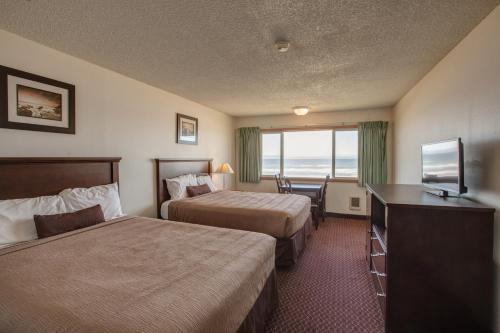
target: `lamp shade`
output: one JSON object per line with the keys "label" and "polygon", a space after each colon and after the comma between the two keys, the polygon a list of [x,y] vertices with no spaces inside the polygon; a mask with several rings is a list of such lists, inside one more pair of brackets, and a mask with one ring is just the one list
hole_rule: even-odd
{"label": "lamp shade", "polygon": [[228,174],[233,174],[234,172],[232,168],[229,163],[223,163],[216,169],[215,173]]}

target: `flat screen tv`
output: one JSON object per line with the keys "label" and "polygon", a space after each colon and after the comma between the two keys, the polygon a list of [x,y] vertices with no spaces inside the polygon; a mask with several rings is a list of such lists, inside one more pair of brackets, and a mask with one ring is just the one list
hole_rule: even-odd
{"label": "flat screen tv", "polygon": [[464,168],[463,145],[460,138],[457,139],[427,144],[422,145],[422,183],[427,187],[434,189],[431,193],[447,197],[449,193],[461,194],[468,192],[464,184]]}

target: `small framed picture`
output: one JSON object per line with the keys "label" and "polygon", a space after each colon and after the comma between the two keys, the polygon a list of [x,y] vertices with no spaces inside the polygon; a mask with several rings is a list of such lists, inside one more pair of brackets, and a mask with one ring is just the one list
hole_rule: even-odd
{"label": "small framed picture", "polygon": [[181,144],[185,144],[198,145],[198,119],[193,117],[177,113],[177,143]]}
{"label": "small framed picture", "polygon": [[70,84],[3,66],[0,66],[0,127],[13,129],[37,131],[71,134],[75,134],[75,86]]}

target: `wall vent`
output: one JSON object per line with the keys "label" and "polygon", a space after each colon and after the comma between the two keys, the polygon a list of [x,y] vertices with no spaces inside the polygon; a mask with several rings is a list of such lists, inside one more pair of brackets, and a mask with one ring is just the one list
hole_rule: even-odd
{"label": "wall vent", "polygon": [[349,209],[352,210],[359,210],[361,209],[360,204],[360,198],[358,197],[350,197],[349,200]]}

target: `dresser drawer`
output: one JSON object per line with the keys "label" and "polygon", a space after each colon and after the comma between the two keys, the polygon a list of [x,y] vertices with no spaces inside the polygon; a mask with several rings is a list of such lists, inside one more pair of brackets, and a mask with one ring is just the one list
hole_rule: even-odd
{"label": "dresser drawer", "polygon": [[371,244],[372,242],[370,256],[372,269],[376,266],[376,270],[380,273],[386,273],[386,253],[383,249],[378,240],[376,237],[372,237]]}
{"label": "dresser drawer", "polygon": [[388,293],[387,292],[387,282],[386,284],[387,277],[384,272],[384,274],[378,276],[381,287],[384,294]]}
{"label": "dresser drawer", "polygon": [[384,248],[381,243],[375,232],[372,232],[371,234],[372,248],[372,252],[385,252]]}
{"label": "dresser drawer", "polygon": [[365,237],[366,235],[365,250],[365,260],[366,258],[368,265],[370,262],[371,244],[372,232],[370,223],[366,223],[366,232]]}
{"label": "dresser drawer", "polygon": [[372,257],[370,258],[371,262],[371,272],[374,273],[378,273],[379,276],[386,276],[385,256],[382,256],[378,257]]}
{"label": "dresser drawer", "polygon": [[371,274],[374,284],[376,291],[376,296],[382,311],[383,316],[385,317],[386,309],[386,301],[385,282],[385,276],[382,284],[381,281],[380,277],[377,273],[373,272]]}

